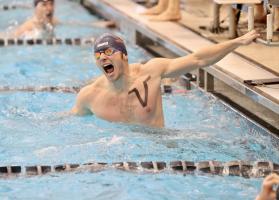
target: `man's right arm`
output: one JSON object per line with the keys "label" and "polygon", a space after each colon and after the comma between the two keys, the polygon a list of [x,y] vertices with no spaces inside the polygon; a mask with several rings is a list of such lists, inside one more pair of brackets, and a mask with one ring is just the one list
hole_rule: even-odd
{"label": "man's right arm", "polygon": [[71,114],[81,116],[90,114],[90,111],[89,110],[84,108],[77,105],[75,105],[71,110],[70,114],[71,112]]}
{"label": "man's right arm", "polygon": [[88,107],[87,105],[88,105],[87,99],[86,96],[86,88],[83,88],[79,93],[77,97],[77,98],[76,102],[74,106],[71,110],[71,114],[75,115],[79,115],[80,116],[92,114],[92,113]]}
{"label": "man's right arm", "polygon": [[34,27],[33,28],[33,24],[31,20],[29,20],[27,21],[21,25],[14,31],[13,36],[13,37],[17,38],[22,36],[25,32],[32,31]]}

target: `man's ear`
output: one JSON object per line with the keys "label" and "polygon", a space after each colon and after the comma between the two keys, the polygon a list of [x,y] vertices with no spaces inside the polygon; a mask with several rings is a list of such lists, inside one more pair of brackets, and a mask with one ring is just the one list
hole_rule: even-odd
{"label": "man's ear", "polygon": [[123,52],[122,56],[123,54],[123,59],[126,61],[128,61],[128,55],[125,55]]}

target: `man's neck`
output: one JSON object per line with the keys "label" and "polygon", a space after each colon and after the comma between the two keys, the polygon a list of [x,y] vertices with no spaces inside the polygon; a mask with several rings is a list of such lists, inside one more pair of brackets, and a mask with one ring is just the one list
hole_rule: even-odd
{"label": "man's neck", "polygon": [[44,28],[47,24],[51,24],[52,26],[52,20],[45,21],[41,19],[40,19],[35,15],[34,14],[33,20],[36,26],[42,28]]}
{"label": "man's neck", "polygon": [[113,82],[110,82],[110,85],[113,90],[119,92],[128,91],[129,88],[132,82],[132,81],[129,70],[129,64],[128,66],[124,68],[126,69],[123,73],[119,79]]}

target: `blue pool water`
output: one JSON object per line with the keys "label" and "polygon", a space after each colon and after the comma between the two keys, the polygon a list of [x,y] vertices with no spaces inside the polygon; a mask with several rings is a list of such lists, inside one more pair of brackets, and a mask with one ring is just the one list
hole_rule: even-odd
{"label": "blue pool water", "polygon": [[[240,159],[245,160],[271,160],[278,163],[279,159],[278,144],[274,138],[261,130],[245,119],[228,109],[218,101],[206,96],[201,96],[200,91],[194,90],[184,95],[164,96],[164,109],[166,117],[166,127],[163,131],[108,122],[94,116],[82,117],[59,117],[59,113],[70,110],[75,100],[75,94],[37,92],[37,93],[16,92],[0,93],[0,101],[2,106],[0,114],[1,131],[0,160],[4,165],[15,164],[21,165],[43,163],[50,164],[70,162],[84,163],[93,160],[103,162],[113,162],[130,160],[135,161],[162,160],[167,161],[185,159],[194,161],[211,160],[227,161]],[[220,121],[220,125],[213,124],[218,120]],[[187,104],[194,101],[190,108]]]}
{"label": "blue pool water", "polygon": [[[101,73],[97,68],[93,56],[93,49],[90,45],[81,47],[77,46],[69,46],[65,45],[59,46],[41,46],[25,46],[24,48],[19,46],[12,46],[4,48],[0,48],[1,59],[0,60],[1,71],[0,76],[0,86],[9,86],[13,87],[18,86],[79,86],[84,84]],[[140,48],[130,44],[127,44],[127,49],[129,56],[129,62],[143,62],[149,59],[151,57]]]}
{"label": "blue pool water", "polygon": [[[74,105],[76,94],[68,93],[28,92],[0,92],[0,166],[13,165],[19,165],[23,166],[45,164],[53,165],[67,163],[84,163],[92,161],[101,162],[136,161],[155,161],[188,160],[192,161],[213,160],[225,161],[238,160],[269,160],[279,163],[278,140],[268,132],[257,126],[253,122],[238,114],[210,95],[195,89],[185,93],[163,96],[163,102],[166,125],[165,129],[153,129],[116,123],[111,123],[93,116],[80,117],[63,115]],[[7,179],[0,179],[0,199],[133,199],[198,199],[254,199],[260,188],[261,179],[246,179],[239,177],[227,177],[208,175],[185,175],[166,172],[156,174],[132,173],[112,169],[93,173],[80,172],[53,174],[36,177],[23,177]],[[100,73],[95,67],[90,46],[77,47],[63,46],[38,46],[10,47],[0,48],[0,86],[18,87],[29,86],[33,87],[46,86],[80,86]],[[72,17],[74,13],[79,13],[76,20],[97,20],[97,17],[91,16],[74,2],[62,0],[58,4],[69,11],[61,13],[60,19],[68,15]],[[143,62],[151,58],[148,54],[138,47],[128,44],[129,62]],[[69,26],[66,32],[61,33],[61,37],[72,37],[76,34],[83,36],[88,36],[87,28],[78,29]],[[4,11],[13,13],[10,18],[19,18],[18,9],[14,11]],[[104,30],[92,31],[93,36]],[[10,1],[0,0],[0,3],[6,3]]]}
{"label": "blue pool water", "polygon": [[[196,90],[193,90],[185,94],[164,96],[164,109],[166,116],[166,129],[158,130],[112,123],[99,119],[94,116],[82,117],[58,117],[58,113],[69,110],[73,104],[75,98],[75,94],[53,93],[28,93],[22,92],[0,93],[0,101],[2,106],[0,114],[1,133],[0,148],[0,159],[2,165],[21,165],[44,164],[53,165],[63,163],[83,163],[93,161],[104,162],[161,160],[165,161],[178,160],[190,160],[194,161],[213,160],[227,161],[240,159],[245,160],[271,160],[278,163],[279,157],[277,140],[269,134],[258,128],[249,121],[230,110],[219,101]],[[140,174],[109,170],[96,173],[86,172],[48,175],[40,177],[11,179],[0,179],[0,196],[14,199],[14,197],[44,199],[67,199],[87,199],[92,197],[99,199],[108,199],[115,196],[120,199],[253,199],[259,190],[261,179],[246,179],[239,177],[226,177],[206,175],[188,175],[174,174],[166,172],[161,174]],[[215,124],[216,120],[220,120],[220,125]],[[192,102],[191,106],[187,105]]]}
{"label": "blue pool water", "polygon": [[211,177],[203,176],[183,176],[179,174],[175,175],[171,174],[136,174],[118,171],[102,171],[104,172],[92,173],[61,174],[57,176],[51,176],[29,178],[25,179],[0,181],[1,186],[0,193],[6,196],[4,199],[114,199],[129,200],[133,199],[142,200],[150,199],[155,200],[170,199],[191,199],[195,200],[206,199],[210,200],[223,199],[253,199],[256,194],[255,188],[258,185],[259,181],[233,177],[226,178],[215,176]]}

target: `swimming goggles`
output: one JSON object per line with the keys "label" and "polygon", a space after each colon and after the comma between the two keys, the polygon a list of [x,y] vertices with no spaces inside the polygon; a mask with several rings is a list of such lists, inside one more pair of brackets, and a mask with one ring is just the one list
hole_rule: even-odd
{"label": "swimming goggles", "polygon": [[99,60],[101,56],[102,52],[103,53],[107,56],[109,56],[113,55],[115,52],[120,51],[110,47],[104,50],[100,50],[95,52],[95,56],[96,60]]}

